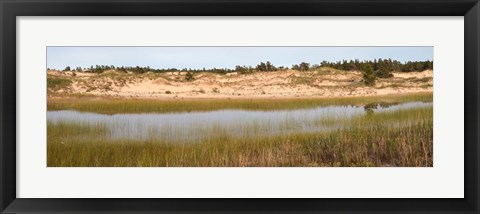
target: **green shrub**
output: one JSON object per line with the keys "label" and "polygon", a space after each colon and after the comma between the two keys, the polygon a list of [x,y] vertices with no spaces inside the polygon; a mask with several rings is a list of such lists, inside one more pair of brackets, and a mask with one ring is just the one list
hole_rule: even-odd
{"label": "green shrub", "polygon": [[376,78],[377,78],[375,74],[371,65],[367,64],[364,69],[363,74],[363,79],[364,83],[368,86],[372,86],[375,85]]}
{"label": "green shrub", "polygon": [[72,81],[70,79],[57,77],[47,77],[47,87],[48,89],[57,90],[66,88],[71,85]]}
{"label": "green shrub", "polygon": [[393,77],[393,73],[392,75],[391,71],[385,70],[379,70],[375,71],[375,73],[376,77],[381,78],[391,78]]}
{"label": "green shrub", "polygon": [[193,73],[189,72],[187,72],[185,76],[185,80],[188,81],[193,81],[194,80],[194,76]]}

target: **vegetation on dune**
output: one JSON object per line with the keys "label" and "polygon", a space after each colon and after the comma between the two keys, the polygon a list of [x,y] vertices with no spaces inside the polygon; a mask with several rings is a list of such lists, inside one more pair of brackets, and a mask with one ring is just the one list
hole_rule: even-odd
{"label": "vegetation on dune", "polygon": [[[242,66],[238,65],[233,69],[222,68],[202,69],[180,69],[174,68],[156,69],[148,67],[120,67],[100,65],[84,68],[78,67],[73,69],[69,66],[63,70],[69,73],[48,73],[47,77],[49,96],[64,96],[73,93],[87,93],[101,95],[106,92],[112,92],[122,96],[132,92],[123,88],[137,83],[141,85],[152,84],[163,84],[172,86],[176,83],[180,83],[194,85],[195,83],[208,84],[209,80],[221,85],[226,81],[225,86],[230,88],[227,90],[220,88],[223,93],[215,93],[224,96],[228,90],[239,96],[258,91],[252,90],[245,93],[237,93],[231,84],[232,76],[228,75],[217,75],[234,72],[241,74],[251,74],[278,71],[280,76],[282,71],[298,70],[284,78],[296,89],[304,85],[308,86],[310,90],[314,88],[320,90],[311,92],[323,96],[322,89],[338,89],[344,95],[360,94],[351,91],[366,86],[372,86],[364,90],[369,91],[374,89],[393,88],[405,88],[412,87],[418,89],[431,87],[431,77],[426,77],[422,79],[418,77],[412,77],[407,79],[399,78],[393,78],[393,71],[420,71],[433,68],[433,62],[431,61],[401,63],[390,59],[384,60],[380,59],[371,61],[347,60],[335,62],[322,62],[318,64],[312,64],[304,62],[292,65],[291,69],[283,66],[276,66],[269,62],[261,62],[255,66]],[[272,74],[247,77],[240,75],[232,78],[253,79],[251,84],[257,84],[259,89],[273,96],[277,94],[267,92],[264,88],[271,88]],[[147,91],[129,96],[147,96],[159,93]],[[169,90],[180,97],[189,92],[176,93],[176,90]],[[76,76],[78,71],[96,74],[92,75],[83,74]],[[287,83],[277,83],[280,88]],[[294,96],[302,96],[297,90]],[[261,78],[266,79],[266,82],[259,82]],[[342,79],[342,76],[351,76],[347,79]],[[358,75],[358,71],[362,72],[362,78]],[[340,75],[333,77],[323,76],[328,75]],[[73,82],[75,87],[69,87]],[[155,80],[150,83],[146,80]],[[207,92],[213,91],[210,87]]]}
{"label": "vegetation on dune", "polygon": [[192,81],[196,78],[194,78],[194,74],[191,72],[187,72],[185,75],[185,80],[188,81]]}
{"label": "vegetation on dune", "polygon": [[48,89],[56,91],[56,90],[65,89],[69,87],[71,85],[72,81],[71,79],[60,77],[48,77],[47,80],[47,87]]}
{"label": "vegetation on dune", "polygon": [[[82,96],[75,96],[64,98],[52,98],[47,100],[47,110],[74,110],[84,112],[91,112],[107,114],[124,113],[149,113],[154,112],[158,113],[175,112],[210,111],[224,109],[266,110],[294,109],[333,105],[363,105],[376,102],[399,102],[420,101],[431,102],[433,99],[432,93],[420,93],[418,94],[360,97],[326,98],[300,98],[278,99],[170,99],[166,100],[148,99],[124,99],[103,97],[100,99],[96,97]],[[172,93],[168,91],[164,93]]]}
{"label": "vegetation on dune", "polygon": [[183,166],[213,166],[217,167],[226,166],[281,166],[285,167],[300,166],[400,166],[409,167],[418,166],[429,167],[433,166],[433,108],[420,108],[415,109],[368,114],[341,121],[334,121],[342,125],[340,129],[328,132],[280,134],[275,136],[257,137],[240,136],[234,137],[222,134],[221,129],[212,130],[213,137],[198,143],[180,143],[162,142],[152,139],[134,141],[126,140],[108,140],[103,137],[107,130],[100,124],[93,126],[85,126],[85,124],[47,123],[47,144],[47,166],[52,167],[63,167],[67,166],[82,167],[100,166],[105,167],[116,166],[131,167],[135,166],[148,167]]}
{"label": "vegetation on dune", "polygon": [[[315,70],[322,67],[327,67],[349,71],[355,70],[359,71],[364,70],[366,66],[371,66],[380,78],[389,78],[392,71],[410,72],[415,71],[433,70],[433,61],[411,61],[403,63],[396,60],[388,59],[383,59],[367,60],[361,61],[357,59],[348,61],[346,60],[338,61],[334,62],[324,61],[318,64],[311,64],[306,62],[302,62],[291,66],[292,70],[304,71]],[[133,66],[135,67],[116,67],[113,65],[102,65],[90,66],[90,68],[84,68],[78,67],[72,71],[81,71],[95,73],[101,73],[108,70],[117,70],[121,72],[145,73],[148,72],[158,73],[171,72],[181,72],[179,71],[196,73],[203,72],[207,72],[224,74],[234,72],[242,73],[242,74],[258,72],[265,72],[287,70],[290,68],[289,67],[273,65],[270,61],[262,62],[255,66],[236,65],[234,69],[224,68],[215,68],[189,69],[185,68],[181,69],[177,68],[165,68],[157,69],[149,67]],[[62,71],[71,71],[70,67],[69,65]]]}
{"label": "vegetation on dune", "polygon": [[351,61],[344,60],[335,62],[331,62],[325,61],[321,62],[319,66],[322,67],[329,67],[344,70],[365,70],[365,66],[371,66],[374,71],[387,72],[395,71],[408,72],[420,71],[429,70],[433,70],[433,61],[428,60],[426,61],[410,61],[403,63],[399,61],[390,59],[382,59],[368,60],[362,61],[358,60],[349,60]]}
{"label": "vegetation on dune", "polygon": [[377,78],[371,66],[369,65],[368,64],[363,72],[363,80],[366,85],[371,86],[375,85],[376,78]]}

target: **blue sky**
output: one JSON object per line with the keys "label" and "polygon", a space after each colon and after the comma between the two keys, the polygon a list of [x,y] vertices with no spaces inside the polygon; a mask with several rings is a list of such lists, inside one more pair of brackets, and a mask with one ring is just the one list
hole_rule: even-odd
{"label": "blue sky", "polygon": [[194,69],[209,68],[233,68],[237,65],[241,65],[254,66],[260,62],[270,61],[274,66],[289,66],[303,62],[307,62],[313,64],[319,64],[322,60],[332,61],[356,59],[363,60],[372,60],[376,58],[389,58],[403,62],[408,61],[416,61],[433,60],[433,47],[47,47],[47,68],[63,69],[67,66],[75,67],[79,66],[84,67],[89,67],[93,65],[138,66],[149,66],[153,68],[190,68]]}

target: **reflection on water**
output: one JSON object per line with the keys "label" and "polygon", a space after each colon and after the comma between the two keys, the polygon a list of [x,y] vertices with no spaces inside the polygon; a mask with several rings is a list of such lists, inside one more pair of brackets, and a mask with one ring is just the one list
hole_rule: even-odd
{"label": "reflection on water", "polygon": [[330,106],[305,109],[266,111],[240,110],[222,110],[206,112],[163,113],[123,114],[108,115],[93,113],[86,113],[68,110],[47,112],[47,120],[52,123],[64,122],[88,125],[104,125],[109,129],[108,137],[112,139],[130,139],[134,140],[149,139],[188,141],[203,140],[220,135],[254,136],[271,135],[280,133],[307,132],[331,130],[339,127],[334,121],[368,113],[427,107],[431,107],[433,103],[417,102],[398,104],[381,104],[377,103],[364,106]]}
{"label": "reflection on water", "polygon": [[364,106],[364,108],[365,112],[369,113],[373,113],[374,111],[375,110],[381,108],[379,109],[384,109],[389,107],[392,106],[399,105],[399,103],[393,103],[379,102],[377,103],[370,103]]}

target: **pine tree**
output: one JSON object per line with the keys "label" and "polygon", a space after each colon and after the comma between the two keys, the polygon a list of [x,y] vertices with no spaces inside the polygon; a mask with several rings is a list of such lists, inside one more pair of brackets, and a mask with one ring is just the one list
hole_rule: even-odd
{"label": "pine tree", "polygon": [[376,78],[375,74],[374,74],[372,66],[370,64],[366,64],[364,68],[363,75],[363,80],[365,84],[369,86],[373,86],[375,84]]}

